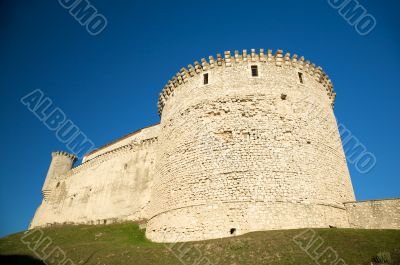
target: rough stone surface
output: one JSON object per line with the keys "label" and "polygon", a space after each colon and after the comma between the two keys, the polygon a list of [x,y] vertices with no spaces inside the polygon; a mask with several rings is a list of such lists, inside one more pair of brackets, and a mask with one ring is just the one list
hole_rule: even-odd
{"label": "rough stone surface", "polygon": [[[38,209],[30,227],[42,226],[59,223],[87,223],[100,224],[126,220],[135,220],[148,219],[145,210],[150,198],[150,193],[154,172],[154,162],[155,154],[154,150],[157,145],[157,138],[148,138],[138,142],[134,141],[121,146],[120,143],[115,143],[115,148],[108,152],[99,153],[99,155],[64,174],[64,170],[60,171],[60,175],[55,178],[57,182],[51,181],[54,185],[50,187],[51,192],[48,192],[48,197],[44,199]],[[46,183],[56,175],[53,169],[54,157],[48,174]],[[149,135],[153,135],[158,129],[158,125],[146,129]],[[131,138],[136,137],[134,134]]]}
{"label": "rough stone surface", "polygon": [[[163,104],[159,136],[160,147],[156,151],[156,172],[149,211],[151,217],[145,234],[151,239],[157,241],[173,241],[176,235],[180,235],[180,240],[193,240],[229,236],[232,227],[237,234],[258,230],[309,227],[348,226],[347,217],[343,202],[355,199],[332,107],[332,99],[327,93],[326,87],[309,72],[292,65],[277,66],[275,62],[262,62],[249,58],[229,65],[223,64],[208,70],[208,85],[203,85],[203,75],[193,76],[175,88],[173,94]],[[251,66],[258,66],[258,77],[252,76]],[[302,73],[302,84],[298,72]]]}
{"label": "rough stone surface", "polygon": [[62,179],[62,175],[67,173],[72,167],[77,158],[74,156],[65,152],[52,152],[52,160],[48,172],[45,182],[42,189],[42,192],[44,199],[47,199],[54,187],[56,187],[58,182]]}
{"label": "rough stone surface", "polygon": [[131,133],[113,142],[93,151],[85,156],[82,161],[83,163],[99,156],[106,153],[114,150],[120,147],[130,144],[139,144],[146,140],[151,139],[157,138],[158,134],[158,124],[150,126],[138,130]]}
{"label": "rough stone surface", "polygon": [[[399,218],[398,203],[350,202],[355,200],[350,177],[333,110],[335,95],[331,81],[322,69],[295,55],[284,54],[279,50],[274,54],[261,49],[258,54],[253,50],[234,53],[225,52],[224,56],[210,57],[180,70],[166,85],[159,96],[158,109],[161,119],[160,124],[134,132],[85,156],[83,165],[71,169],[74,157],[65,153],[58,153],[54,156],[43,188],[44,198],[33,219],[31,227],[60,223],[105,223],[124,220],[147,220],[146,236],[152,240],[162,242],[201,240],[242,234],[250,231],[312,227],[329,227],[398,228]],[[384,222],[378,219],[379,214],[389,216]],[[374,220],[363,220],[370,217]]]}
{"label": "rough stone surface", "polygon": [[354,228],[377,229],[400,229],[400,199],[385,199],[383,200],[375,200],[352,202],[348,202],[344,204],[347,210],[348,214],[349,223],[350,227]]}

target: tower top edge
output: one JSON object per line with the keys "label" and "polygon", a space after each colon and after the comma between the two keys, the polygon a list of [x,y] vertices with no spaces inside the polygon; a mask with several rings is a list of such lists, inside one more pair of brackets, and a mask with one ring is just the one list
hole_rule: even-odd
{"label": "tower top edge", "polygon": [[256,49],[250,49],[250,51],[245,49],[240,53],[237,49],[233,53],[230,51],[225,51],[222,56],[219,52],[215,58],[211,54],[208,59],[203,58],[199,61],[195,61],[194,63],[180,69],[180,71],[169,80],[160,92],[158,100],[158,112],[160,116],[166,102],[173,93],[175,88],[188,82],[190,78],[217,67],[230,67],[233,65],[241,63],[267,63],[275,65],[276,67],[291,68],[297,68],[299,71],[306,72],[325,87],[332,102],[332,107],[335,100],[336,94],[334,91],[333,85],[329,77],[320,66],[317,66],[304,58],[303,56],[300,57],[296,54],[284,53],[282,49],[278,49],[274,54],[270,48],[266,51],[262,48],[257,51]]}

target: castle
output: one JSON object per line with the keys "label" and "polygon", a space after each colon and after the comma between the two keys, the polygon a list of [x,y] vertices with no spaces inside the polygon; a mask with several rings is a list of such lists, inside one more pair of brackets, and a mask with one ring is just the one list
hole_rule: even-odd
{"label": "castle", "polygon": [[43,200],[31,223],[30,228],[56,224],[104,224],[129,220],[147,222],[146,236],[153,241],[164,242],[202,240],[242,234],[251,231],[313,227],[400,228],[400,199],[356,201],[333,109],[336,94],[330,80],[323,70],[301,57],[287,53],[251,49],[249,53],[245,50],[210,57],[180,70],[161,91],[158,102],[158,111],[161,118],[160,123],[139,130],[125,136],[86,155],[80,165],[73,167],[76,156],[63,152],[54,152],[43,188]]}

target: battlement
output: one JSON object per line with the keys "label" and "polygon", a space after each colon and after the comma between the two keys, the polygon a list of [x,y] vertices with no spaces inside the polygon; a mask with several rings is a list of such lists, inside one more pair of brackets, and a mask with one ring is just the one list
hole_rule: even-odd
{"label": "battlement", "polygon": [[232,55],[230,51],[224,51],[224,58],[221,54],[217,54],[216,59],[212,56],[210,56],[208,61],[204,58],[201,59],[201,64],[197,61],[194,62],[194,66],[190,63],[187,68],[183,68],[174,76],[169,80],[160,93],[158,101],[158,112],[160,116],[167,100],[174,95],[174,90],[181,85],[188,82],[190,78],[217,67],[230,67],[236,64],[243,63],[254,63],[258,62],[272,64],[278,67],[289,68],[297,68],[298,70],[308,74],[324,86],[331,101],[333,106],[335,100],[336,94],[333,89],[333,85],[327,74],[323,71],[321,67],[317,66],[304,58],[302,55],[299,59],[297,53],[292,56],[288,53],[283,54],[283,51],[279,49],[273,54],[272,50],[270,49],[265,53],[264,49],[260,49],[258,54],[255,49],[251,49],[249,54],[245,48],[241,54],[236,50]]}
{"label": "battlement", "polygon": [[74,163],[77,159],[78,158],[74,155],[63,151],[55,151],[57,152],[52,152],[52,157],[54,158],[56,156],[64,156],[70,158]]}
{"label": "battlement", "polygon": [[251,49],[220,54],[182,68],[164,87],[159,96],[158,110],[163,116],[159,123],[130,133],[85,155],[80,165],[73,167],[76,156],[65,152],[52,152],[52,158],[43,188],[43,201],[36,213],[30,228],[56,223],[107,223],[112,220],[147,220],[146,238],[158,242],[191,241],[228,237],[255,231],[283,229],[330,227],[381,228],[398,229],[400,224],[400,200],[356,202],[336,120],[331,106],[336,98],[332,83],[322,69],[301,57],[287,53]]}
{"label": "battlement", "polygon": [[158,137],[151,137],[153,138],[144,139],[137,143],[134,143],[134,142],[124,145],[101,154],[75,167],[68,171],[65,175],[67,177],[74,175],[82,171],[92,167],[100,164],[112,158],[120,155],[123,153],[127,152],[136,151],[147,148],[150,145],[157,142],[158,141]]}

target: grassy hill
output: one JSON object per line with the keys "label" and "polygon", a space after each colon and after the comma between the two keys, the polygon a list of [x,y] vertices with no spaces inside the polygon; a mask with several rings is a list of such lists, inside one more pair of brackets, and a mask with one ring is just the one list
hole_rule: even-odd
{"label": "grassy hill", "polygon": [[[249,233],[241,236],[196,242],[169,244],[154,243],[147,240],[144,235],[144,231],[139,229],[138,225],[133,223],[91,226],[84,225],[76,226],[62,226],[46,228],[39,231],[14,234],[0,239],[0,264],[45,264],[38,257],[44,257],[46,264],[58,264],[55,260],[63,260],[62,254],[57,257],[55,253],[64,253],[71,260],[69,264],[108,264],[112,265],[125,264],[185,264],[189,265],[232,264],[328,264],[329,255],[336,251],[338,258],[342,258],[345,264],[371,264],[371,260],[379,252],[390,253],[392,264],[400,264],[400,230],[370,230],[338,229],[288,230],[257,232]],[[44,253],[50,253],[58,246],[59,250],[46,258]],[[321,257],[317,256],[326,251]],[[48,245],[47,249],[43,246]]]}

